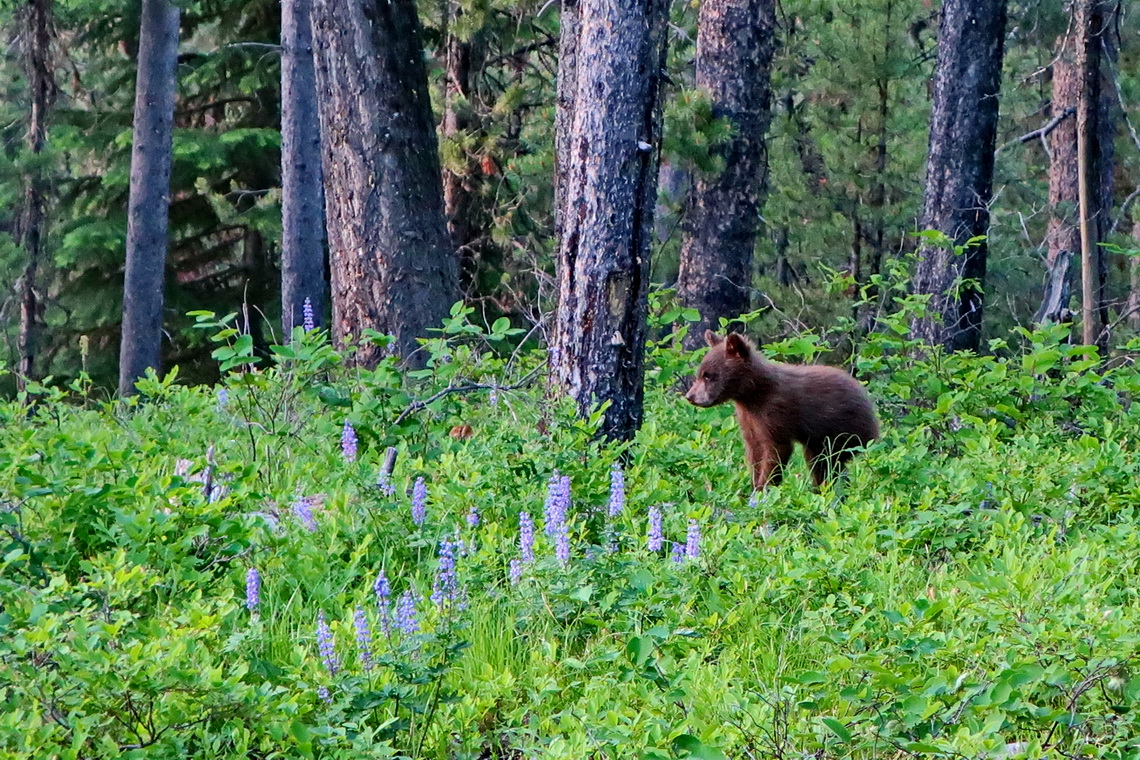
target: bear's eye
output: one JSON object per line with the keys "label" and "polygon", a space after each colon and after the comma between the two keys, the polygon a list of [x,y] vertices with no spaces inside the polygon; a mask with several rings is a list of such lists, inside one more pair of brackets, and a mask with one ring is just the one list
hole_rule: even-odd
{"label": "bear's eye", "polygon": [[715,382],[717,378],[717,374],[706,372],[703,375],[703,380],[711,382]]}

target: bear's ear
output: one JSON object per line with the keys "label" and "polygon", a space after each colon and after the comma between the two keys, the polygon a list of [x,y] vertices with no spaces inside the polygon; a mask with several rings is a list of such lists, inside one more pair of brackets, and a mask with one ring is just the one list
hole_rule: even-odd
{"label": "bear's ear", "polygon": [[704,337],[709,347],[715,347],[721,344],[725,340],[708,328],[704,333]]}
{"label": "bear's ear", "polygon": [[726,355],[734,357],[747,358],[750,352],[750,348],[744,338],[737,333],[730,333],[725,340],[726,346]]}

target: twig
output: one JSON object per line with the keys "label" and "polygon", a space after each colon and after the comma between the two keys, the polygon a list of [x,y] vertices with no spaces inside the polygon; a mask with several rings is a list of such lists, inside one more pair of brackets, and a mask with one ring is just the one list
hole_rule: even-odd
{"label": "twig", "polygon": [[1000,151],[1016,143],[1024,144],[1038,138],[1042,139],[1046,137],[1068,118],[1076,114],[1076,108],[1069,107],[1038,129],[1034,130],[1006,143],[999,147],[995,153]]}
{"label": "twig", "polygon": [[495,384],[472,383],[448,387],[423,400],[418,400],[413,402],[401,412],[393,422],[392,426],[398,426],[410,416],[422,410],[436,401],[446,396],[457,393],[466,393],[479,390],[496,391],[511,391],[520,389],[526,385],[547,365],[545,361],[526,375],[516,384],[508,386],[502,386]]}

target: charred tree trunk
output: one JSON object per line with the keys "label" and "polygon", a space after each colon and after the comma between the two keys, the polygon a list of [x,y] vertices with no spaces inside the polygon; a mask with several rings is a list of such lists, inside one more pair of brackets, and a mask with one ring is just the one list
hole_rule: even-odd
{"label": "charred tree trunk", "polygon": [[[39,306],[37,295],[37,281],[43,252],[46,218],[46,179],[40,163],[33,158],[31,169],[24,174],[24,206],[19,228],[20,238],[26,257],[25,269],[20,282],[20,318],[18,339],[19,363],[16,377],[17,389],[24,390],[27,381],[35,376]],[[25,145],[33,157],[42,154],[46,138],[48,112],[57,92],[51,64],[51,0],[30,0],[23,9],[24,48],[22,57],[31,97]]]}
{"label": "charred tree trunk", "polygon": [[560,32],[556,95],[555,128],[555,162],[554,195],[555,239],[560,246],[563,234],[563,218],[566,202],[565,195],[571,163],[570,148],[574,130],[573,122],[578,82],[578,66],[580,38],[580,17],[579,0],[562,0],[560,15]]}
{"label": "charred tree trunk", "polygon": [[[429,96],[419,20],[414,0],[313,0],[313,27],[324,172],[326,211],[332,279],[333,335],[341,343],[370,329],[394,336],[393,351],[415,367],[425,360],[416,340],[442,322],[459,293],[456,261],[449,242],[444,214],[438,145]],[[357,365],[374,366],[383,356],[379,346],[361,345],[353,360]]]}
{"label": "charred tree trunk", "polygon": [[165,264],[168,245],[168,224],[172,154],[172,129],[176,90],[176,70],[179,28],[179,9],[168,0],[143,0],[139,44],[128,211],[123,319],[120,356],[119,393],[124,396],[134,393],[134,383],[149,368],[160,369]]}
{"label": "charred tree trunk", "polygon": [[324,213],[322,192],[320,131],[313,52],[311,21],[311,0],[283,0],[281,10],[282,81],[281,108],[282,237],[281,248],[282,281],[281,286],[283,336],[291,334],[293,327],[303,324],[303,307],[306,299],[310,301],[315,327],[324,324],[328,280],[325,266]]}
{"label": "charred tree trunk", "polygon": [[704,344],[704,330],[718,327],[720,318],[734,318],[749,310],[753,255],[767,177],[767,153],[765,139],[771,116],[770,68],[775,48],[775,0],[704,0],[700,7],[697,46],[696,81],[710,96],[715,116],[727,118],[733,125],[732,138],[715,149],[724,160],[724,169],[714,176],[698,176],[689,197],[680,256],[678,293],[683,306],[699,311],[700,321],[692,325],[684,343],[689,350]]}
{"label": "charred tree trunk", "polygon": [[661,123],[661,96],[668,15],[668,0],[580,0],[576,83],[573,93],[572,133],[559,137],[564,163],[559,169],[564,177],[559,265],[560,298],[555,337],[552,382],[574,398],[583,415],[595,405],[610,401],[601,432],[611,439],[629,439],[641,424],[649,265],[658,172]]}
{"label": "charred tree trunk", "polygon": [[941,245],[922,244],[914,286],[915,293],[931,295],[927,317],[916,321],[913,327],[916,337],[951,350],[978,350],[980,344],[987,248],[985,240],[967,246],[967,241],[987,235],[992,190],[1004,37],[1007,17],[1006,0],[946,0],[942,8],[922,226],[945,233],[954,247],[967,247],[960,253]]}
{"label": "charred tree trunk", "polygon": [[1103,299],[1101,270],[1097,216],[1101,212],[1100,189],[1100,152],[1097,138],[1099,133],[1101,35],[1104,18],[1099,0],[1076,0],[1074,4],[1073,24],[1076,36],[1075,60],[1078,80],[1078,92],[1076,118],[1077,148],[1078,219],[1080,240],[1082,283],[1082,340],[1085,345],[1102,344],[1102,319]]}

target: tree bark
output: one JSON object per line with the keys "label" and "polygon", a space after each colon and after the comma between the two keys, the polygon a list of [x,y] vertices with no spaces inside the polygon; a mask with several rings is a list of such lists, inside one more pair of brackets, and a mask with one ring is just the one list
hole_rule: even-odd
{"label": "tree bark", "polygon": [[715,148],[725,167],[715,176],[697,176],[685,218],[677,290],[683,306],[699,311],[700,321],[692,325],[684,343],[689,350],[704,344],[704,330],[718,327],[720,318],[733,318],[749,310],[754,248],[766,186],[768,165],[765,137],[771,118],[770,70],[775,47],[775,0],[704,0],[700,6],[697,44],[696,83],[710,95],[714,116],[728,118],[734,127],[731,139]]}
{"label": "tree bark", "polygon": [[[20,318],[18,338],[19,362],[16,376],[17,390],[24,390],[27,381],[34,378],[37,349],[39,303],[37,295],[37,283],[45,233],[46,207],[44,170],[34,158],[32,168],[24,174],[24,206],[19,231],[26,258],[25,270],[20,282]],[[57,92],[51,61],[51,24],[52,0],[30,0],[23,9],[24,49],[22,57],[31,97],[25,144],[32,156],[39,156],[43,151],[46,138],[48,112]]]}
{"label": "tree bark", "polygon": [[287,337],[294,327],[303,323],[303,308],[306,298],[311,302],[314,326],[321,326],[325,320],[327,281],[325,266],[324,214],[321,175],[321,148],[311,24],[311,0],[283,0],[281,10],[282,79],[281,83],[282,263],[282,329]]}
{"label": "tree bark", "polygon": [[[458,295],[457,263],[449,242],[444,214],[438,145],[428,92],[420,25],[414,0],[314,0],[313,25],[322,138],[326,209],[332,275],[333,335],[341,343],[370,329],[394,336],[393,351],[414,367],[425,361],[416,339],[441,323]],[[351,361],[360,366],[374,366],[384,355],[379,346],[361,345]]]}
{"label": "tree bark", "polygon": [[146,369],[160,367],[165,264],[168,245],[168,224],[172,154],[172,129],[176,90],[176,72],[179,26],[179,9],[168,0],[143,0],[140,30],[129,194],[123,319],[120,358],[119,393],[124,396],[134,393],[134,382],[145,374]]}
{"label": "tree bark", "polygon": [[[943,232],[955,247],[965,246],[969,240],[987,235],[992,190],[1004,37],[1007,18],[1006,0],[946,0],[942,7],[922,227]],[[942,245],[922,244],[913,288],[917,294],[930,294],[927,317],[914,321],[914,334],[931,345],[940,345],[952,350],[979,350],[981,336],[987,244],[984,240],[958,253]]]}
{"label": "tree bark", "polygon": [[1100,29],[1103,18],[1098,0],[1076,0],[1074,4],[1073,24],[1076,34],[1075,58],[1078,80],[1078,91],[1076,120],[1077,148],[1078,212],[1081,258],[1082,286],[1082,340],[1085,345],[1098,345],[1101,341],[1101,323],[1102,297],[1096,216],[1100,210],[1100,160],[1098,142],[1098,114],[1100,102]]}
{"label": "tree bark", "polygon": [[554,205],[555,241],[561,246],[566,191],[571,163],[570,148],[574,131],[573,123],[578,82],[578,53],[580,42],[580,17],[579,0],[561,0],[560,19],[560,31],[556,94],[555,127],[555,150]]}
{"label": "tree bark", "polygon": [[[1129,293],[1127,298],[1126,307],[1128,318],[1128,323],[1132,330],[1140,332],[1140,256],[1134,255],[1129,258]],[[1140,248],[1140,215],[1133,221],[1132,232],[1133,245]]]}
{"label": "tree bark", "polygon": [[[1046,289],[1041,308],[1035,317],[1036,324],[1059,323],[1070,321],[1069,300],[1071,260],[1080,248],[1077,214],[1078,202],[1077,183],[1077,147],[1075,118],[1064,118],[1045,139],[1049,148],[1049,199],[1050,216],[1046,238]],[[1052,90],[1051,115],[1054,119],[1068,112],[1075,112],[1079,89],[1074,57],[1074,42],[1065,36],[1057,40],[1058,53],[1052,65]]]}
{"label": "tree bark", "polygon": [[554,344],[552,383],[569,393],[585,416],[595,404],[610,402],[600,433],[612,439],[629,439],[642,420],[643,385],[649,267],[661,136],[661,98],[668,13],[668,0],[580,0],[576,82],[572,95],[572,131],[560,144],[566,161],[558,170],[564,173],[558,276],[560,297]]}

